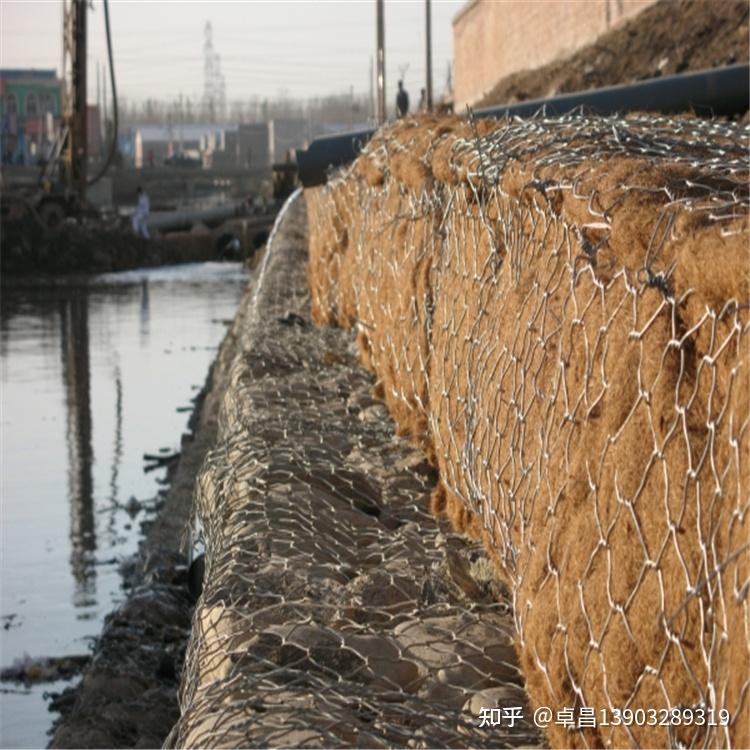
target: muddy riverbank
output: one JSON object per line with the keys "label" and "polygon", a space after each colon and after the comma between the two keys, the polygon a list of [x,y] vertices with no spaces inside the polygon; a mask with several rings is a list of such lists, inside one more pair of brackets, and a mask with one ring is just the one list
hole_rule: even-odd
{"label": "muddy riverbank", "polygon": [[4,217],[0,229],[3,247],[0,263],[4,284],[21,284],[42,274],[52,278],[73,274],[100,274],[142,268],[217,260],[238,260],[251,262],[265,241],[273,216],[272,212],[263,215],[231,218],[213,229],[200,224],[188,230],[157,233],[149,240],[135,237],[129,227],[92,223],[65,222],[53,230],[45,230],[29,216]]}
{"label": "muddy riverbank", "polygon": [[3,250],[0,260],[5,283],[12,283],[14,278],[38,274],[55,275],[77,273],[106,273],[138,268],[217,259],[216,242],[208,230],[201,233],[180,232],[168,237],[147,241],[133,236],[132,232],[116,228],[65,223],[55,230],[45,231],[31,220],[22,218],[2,221]]}

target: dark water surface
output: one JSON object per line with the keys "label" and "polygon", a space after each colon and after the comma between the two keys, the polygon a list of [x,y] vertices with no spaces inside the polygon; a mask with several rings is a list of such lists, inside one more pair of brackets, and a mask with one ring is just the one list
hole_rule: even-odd
{"label": "dark water surface", "polygon": [[[204,379],[248,279],[238,263],[205,263],[104,275],[84,286],[60,286],[2,290],[0,332],[1,380],[0,441],[0,509],[2,525],[0,544],[0,666],[6,667],[23,658],[86,654],[105,617],[123,596],[119,562],[134,552],[141,537],[141,522],[153,517],[144,509],[134,515],[124,508],[132,496],[141,502],[155,498],[165,471],[144,472],[143,452],[156,453],[161,449],[178,450],[190,414],[176,408],[188,406]],[[42,684],[30,688],[6,682],[0,684],[0,746],[4,747],[44,747],[54,715],[48,711],[44,691],[59,691],[65,684]]]}

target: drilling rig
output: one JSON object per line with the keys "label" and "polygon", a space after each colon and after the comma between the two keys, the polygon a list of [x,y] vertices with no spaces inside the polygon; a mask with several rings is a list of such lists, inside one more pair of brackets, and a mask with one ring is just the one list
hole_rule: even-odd
{"label": "drilling rig", "polygon": [[62,42],[63,116],[61,131],[52,153],[41,175],[41,190],[32,201],[43,225],[47,228],[54,228],[67,216],[80,216],[86,204],[87,170],[87,15],[89,0],[63,0],[63,38]]}
{"label": "drilling rig", "polygon": [[87,210],[86,189],[92,183],[87,174],[87,13],[90,0],[63,0],[63,42],[62,46],[63,110],[62,126],[48,160],[43,168],[36,185],[23,185],[4,191],[7,207],[17,206],[20,211],[29,211],[44,229],[54,229],[67,217],[81,217]]}
{"label": "drilling rig", "polygon": [[63,60],[62,64],[63,90],[63,130],[64,144],[62,152],[61,173],[62,181],[67,191],[73,195],[82,206],[84,201],[87,181],[87,20],[88,0],[63,0]]}

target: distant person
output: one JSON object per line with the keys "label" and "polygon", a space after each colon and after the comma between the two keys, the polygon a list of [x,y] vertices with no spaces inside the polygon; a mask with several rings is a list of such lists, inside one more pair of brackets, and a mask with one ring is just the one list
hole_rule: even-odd
{"label": "distant person", "polygon": [[426,112],[428,108],[427,106],[426,91],[423,87],[420,92],[420,98],[418,110],[421,112]]}
{"label": "distant person", "polygon": [[404,117],[408,113],[409,107],[409,97],[407,92],[403,86],[403,81],[399,80],[398,83],[398,90],[396,100],[396,105],[397,117],[400,118]]}
{"label": "distant person", "polygon": [[147,240],[150,239],[147,222],[150,211],[150,202],[147,193],[139,186],[137,189],[137,202],[135,212],[132,221],[133,230],[137,237],[141,237]]}

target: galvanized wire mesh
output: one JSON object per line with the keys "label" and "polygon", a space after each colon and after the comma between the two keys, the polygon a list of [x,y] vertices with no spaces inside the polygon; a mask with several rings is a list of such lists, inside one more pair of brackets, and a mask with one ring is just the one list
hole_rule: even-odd
{"label": "galvanized wire mesh", "polygon": [[[409,435],[440,471],[431,509],[450,519],[457,530],[481,541],[510,590],[518,651],[532,709],[551,708],[547,737],[554,746],[750,746],[750,507],[748,475],[748,311],[750,304],[748,229],[748,130],[732,123],[646,116],[598,119],[579,113],[565,118],[466,123],[428,118],[405,121],[379,133],[354,165],[306,195],[310,222],[310,282],[314,320],[356,327],[361,360],[377,377],[376,393],[385,400],[403,435]],[[473,744],[474,740],[436,734],[426,744]]]}
{"label": "galvanized wire mesh", "polygon": [[[309,232],[302,204],[292,202],[272,237],[253,297],[235,322],[238,348],[221,417],[219,445],[209,456],[199,481],[196,509],[206,536],[206,585],[196,613],[182,682],[181,715],[167,746],[517,747],[540,741],[532,721],[536,709],[551,709],[547,738],[555,746],[746,746],[750,744],[750,551],[748,546],[748,131],[727,123],[661,118],[600,119],[578,116],[495,123],[410,119],[378,134],[359,161],[307,196]],[[375,374],[374,395],[387,405],[403,438],[395,438],[384,406],[373,398],[371,378],[357,367],[348,332],[309,322],[355,326],[360,361]]]}
{"label": "galvanized wire mesh", "polygon": [[[307,242],[304,203],[292,201],[272,237],[253,293],[234,324],[238,348],[221,414],[217,449],[210,453],[200,477],[195,504],[206,542],[206,572],[182,679],[181,716],[166,746],[234,747],[261,746],[364,747],[509,746],[539,742],[538,733],[519,713],[525,699],[512,641],[513,624],[507,591],[499,583],[481,545],[463,540],[428,512],[436,474],[418,450],[395,438],[385,407],[372,398],[372,380],[358,365],[353,341],[346,331],[312,327],[306,277]],[[483,707],[506,712],[503,727],[477,721]]]}

